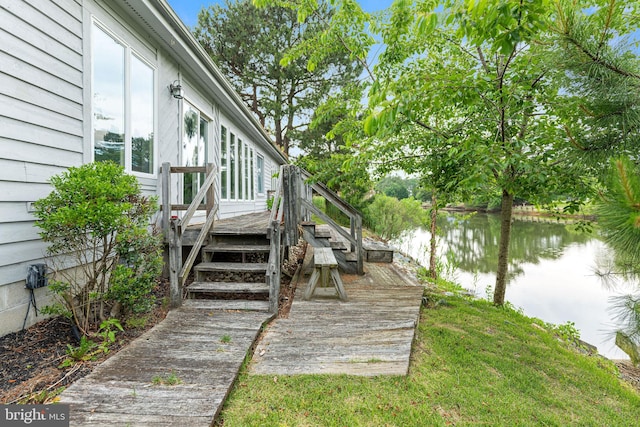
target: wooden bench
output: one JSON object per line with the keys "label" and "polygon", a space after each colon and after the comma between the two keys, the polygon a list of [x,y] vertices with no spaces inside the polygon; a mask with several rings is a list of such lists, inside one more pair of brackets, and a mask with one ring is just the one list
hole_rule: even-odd
{"label": "wooden bench", "polygon": [[314,292],[319,281],[322,287],[329,287],[329,281],[331,280],[337,291],[340,299],[344,301],[347,297],[343,284],[338,271],[338,264],[331,248],[327,247],[314,248],[314,269],[307,288],[304,295],[305,300],[310,299]]}

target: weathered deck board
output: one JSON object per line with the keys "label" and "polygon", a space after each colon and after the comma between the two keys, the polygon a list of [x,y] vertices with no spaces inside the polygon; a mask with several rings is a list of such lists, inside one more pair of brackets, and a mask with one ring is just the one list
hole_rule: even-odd
{"label": "weathered deck board", "polygon": [[408,371],[411,347],[420,310],[423,288],[405,277],[394,264],[367,264],[365,276],[341,275],[349,300],[344,302],[334,298],[316,298],[306,301],[301,298],[308,283],[299,283],[288,319],[278,319],[270,325],[258,344],[250,368],[252,374],[284,375],[295,374],[344,374],[368,376],[383,375],[406,375]]}
{"label": "weathered deck board", "polygon": [[242,215],[227,219],[220,220],[215,223],[212,232],[215,234],[266,234],[269,223],[270,211],[266,211],[262,212]]}
{"label": "weathered deck board", "polygon": [[[76,382],[62,393],[60,402],[71,404],[71,425],[78,426],[163,426],[174,425],[209,426],[219,411],[236,377],[247,352],[253,344],[263,324],[272,317],[269,313],[263,312],[214,309],[210,305],[186,304],[181,308],[169,313],[166,319],[96,368],[90,375]],[[155,377],[166,377],[171,374],[175,375],[181,382],[176,385],[153,385]],[[230,338],[230,342],[223,342],[222,336]]]}

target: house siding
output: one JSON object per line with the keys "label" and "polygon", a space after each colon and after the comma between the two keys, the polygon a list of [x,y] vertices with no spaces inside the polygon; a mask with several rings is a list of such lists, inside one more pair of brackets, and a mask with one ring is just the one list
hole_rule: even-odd
{"label": "house siding", "polygon": [[[23,288],[28,265],[42,261],[46,247],[39,237],[29,205],[51,191],[47,179],[69,167],[82,164],[83,142],[83,102],[82,5],[74,0],[34,0],[28,1],[0,0],[0,67],[0,188],[0,329],[0,335],[20,328],[29,302],[29,293]],[[38,290],[39,303],[46,302],[46,290]],[[32,308],[28,324],[35,320]]]}
{"label": "house siding", "polygon": [[[93,160],[92,133],[91,31],[94,19],[126,43],[155,68],[155,160],[153,174],[136,174],[144,194],[161,197],[160,167],[162,163],[181,164],[182,136],[182,101],[171,97],[168,85],[176,80],[182,80],[187,101],[191,102],[211,119],[210,147],[207,160],[219,166],[220,123],[229,123],[265,160],[265,194],[259,195],[252,201],[221,201],[219,216],[226,217],[266,209],[266,191],[271,187],[271,167],[282,162],[244,106],[239,106],[237,95],[229,92],[230,87],[187,38],[164,1],[124,0],[0,0],[0,157],[0,335],[21,329],[29,303],[29,292],[24,288],[28,265],[44,261],[46,246],[39,237],[31,204],[51,192],[49,178],[70,168]],[[47,288],[35,290],[39,307],[46,305],[51,300]],[[177,202],[181,191],[179,180],[173,179],[171,191],[172,204]],[[26,324],[41,320],[31,308]]]}

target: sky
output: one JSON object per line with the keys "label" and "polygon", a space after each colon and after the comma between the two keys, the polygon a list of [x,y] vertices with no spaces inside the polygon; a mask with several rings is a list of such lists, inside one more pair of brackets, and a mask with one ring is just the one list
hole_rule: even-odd
{"label": "sky", "polygon": [[[198,12],[204,7],[214,4],[224,4],[224,0],[166,0],[185,24],[190,28],[196,26]],[[359,2],[363,9],[368,12],[373,12],[385,9],[389,7],[393,0],[360,0]]]}

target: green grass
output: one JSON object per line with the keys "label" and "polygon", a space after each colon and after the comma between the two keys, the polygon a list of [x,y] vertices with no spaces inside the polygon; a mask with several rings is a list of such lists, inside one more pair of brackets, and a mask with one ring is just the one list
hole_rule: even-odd
{"label": "green grass", "polygon": [[592,426],[633,426],[640,415],[640,395],[618,379],[614,365],[605,359],[580,355],[551,333],[532,326],[534,320],[512,310],[497,308],[484,301],[474,301],[460,297],[448,297],[447,302],[434,309],[423,308],[414,343],[410,374],[406,377],[366,377],[309,375],[289,376],[250,376],[243,371],[221,415],[224,426],[477,426],[564,426],[569,425]]}

